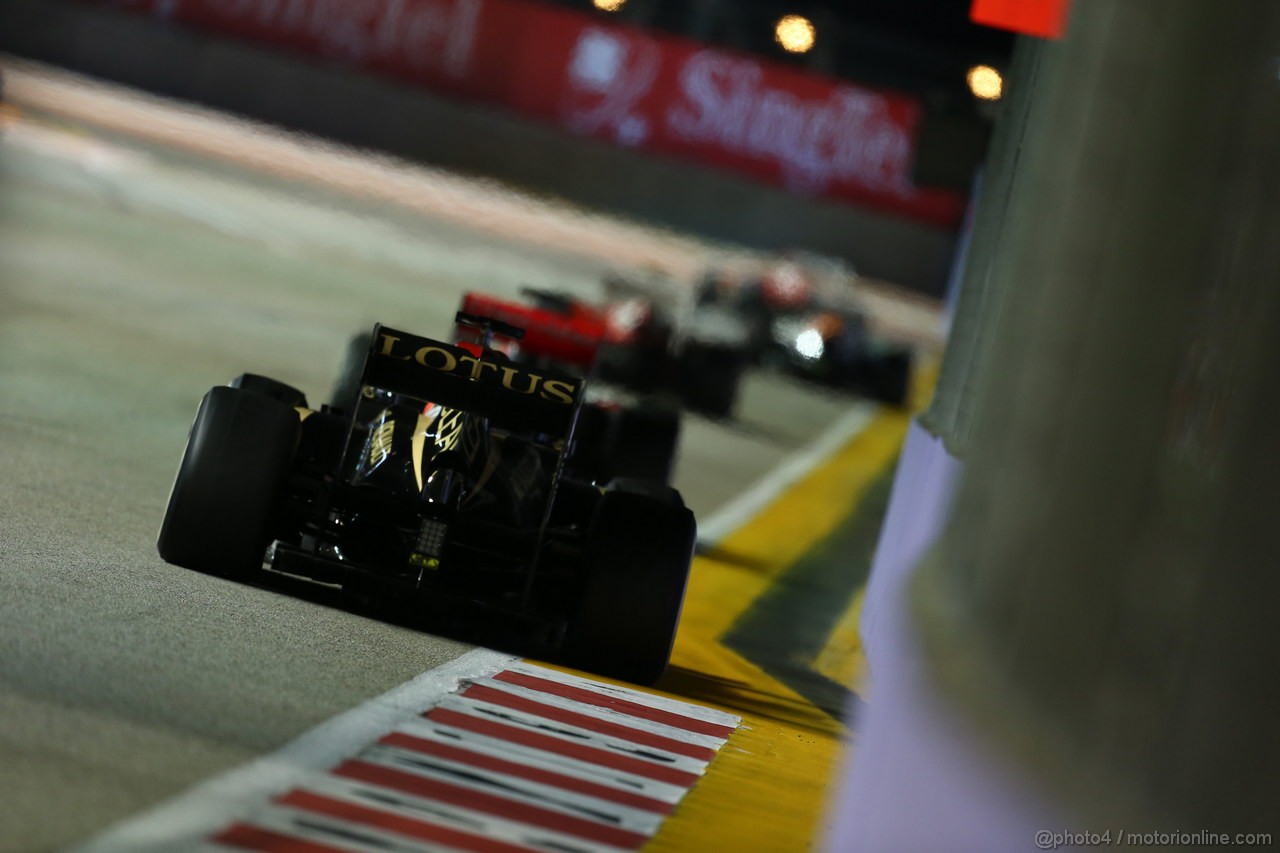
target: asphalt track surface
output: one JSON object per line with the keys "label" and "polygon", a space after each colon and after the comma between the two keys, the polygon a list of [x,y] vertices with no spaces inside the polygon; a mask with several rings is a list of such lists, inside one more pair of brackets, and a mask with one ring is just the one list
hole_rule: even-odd
{"label": "asphalt track surface", "polygon": [[[154,538],[188,428],[202,391],[247,370],[274,375],[322,399],[349,333],[377,319],[412,330],[444,333],[463,289],[476,286],[513,295],[521,284],[566,287],[589,295],[612,259],[545,248],[422,216],[99,135],[83,127],[20,120],[0,138],[0,595],[0,850],[43,850],[77,841],[209,776],[268,752],[323,721],[467,651],[470,646],[277,592],[229,582],[168,566],[155,555]],[[688,419],[676,482],[695,511],[707,517],[824,431],[850,404],[762,375],[748,381],[738,424]]]}

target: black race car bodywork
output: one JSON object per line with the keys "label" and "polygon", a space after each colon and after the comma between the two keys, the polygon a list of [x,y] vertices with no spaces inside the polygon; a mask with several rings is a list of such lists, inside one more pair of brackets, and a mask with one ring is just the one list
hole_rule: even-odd
{"label": "black race car bodywork", "polygon": [[776,288],[766,279],[727,283],[711,277],[700,286],[697,299],[699,312],[717,311],[741,324],[745,350],[754,363],[773,366],[830,386],[844,388],[891,405],[904,405],[908,400],[913,362],[912,349],[874,339],[864,313],[820,299],[808,286]]}
{"label": "black race car bodywork", "polygon": [[873,339],[862,315],[828,311],[781,312],[768,318],[759,343],[758,359],[805,378],[846,389],[891,405],[903,406],[908,400],[913,357],[909,348],[883,344]]}
{"label": "black race car bodywork", "polygon": [[353,398],[313,412],[298,390],[251,374],[209,392],[199,407],[157,544],[164,560],[190,568],[243,578],[266,568],[367,593],[418,594],[426,607],[486,609],[535,631],[576,665],[642,683],[659,677],[670,651],[694,545],[695,521],[675,491],[656,484],[619,480],[601,487],[569,473],[585,383],[572,377],[524,368],[490,349],[468,349],[379,326],[374,330]]}
{"label": "black race car bodywork", "polygon": [[[647,480],[666,486],[673,475],[681,430],[680,411],[651,399],[645,399],[625,405],[608,399],[589,398],[585,395],[579,406],[571,451],[566,458],[566,475],[576,480],[603,485],[616,478]],[[330,398],[334,406],[342,407],[355,397],[363,382],[362,373],[372,338],[368,331],[361,331],[351,338]],[[549,372],[574,374],[574,364],[567,364],[567,371],[550,360],[529,358],[527,350],[511,346],[513,338],[494,327],[496,342],[508,356],[507,363],[540,376]],[[473,354],[478,351],[477,341],[484,335],[476,330],[476,319],[512,331],[510,326],[497,318],[458,312],[459,321],[453,341]],[[514,330],[523,338],[524,330]]]}

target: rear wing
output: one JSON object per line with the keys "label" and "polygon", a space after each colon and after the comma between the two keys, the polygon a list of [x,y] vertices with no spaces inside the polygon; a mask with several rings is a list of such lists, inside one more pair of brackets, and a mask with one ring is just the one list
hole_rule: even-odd
{"label": "rear wing", "polygon": [[495,425],[512,431],[569,438],[583,392],[582,380],[544,369],[531,370],[489,350],[477,355],[465,348],[376,325],[360,383],[489,418]]}
{"label": "rear wing", "polygon": [[522,352],[588,371],[594,365],[604,333],[603,320],[594,316],[587,310],[559,312],[546,308],[475,292],[469,292],[464,295],[461,311],[487,317],[524,329],[524,336],[519,345]]}

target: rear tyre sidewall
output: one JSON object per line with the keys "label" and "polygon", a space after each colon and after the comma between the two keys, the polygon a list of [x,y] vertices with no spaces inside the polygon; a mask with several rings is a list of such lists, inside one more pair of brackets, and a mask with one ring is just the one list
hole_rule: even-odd
{"label": "rear tyre sidewall", "polygon": [[726,418],[732,415],[736,407],[742,377],[746,367],[745,354],[736,349],[688,342],[682,352],[680,371],[680,397],[686,408],[717,418]]}
{"label": "rear tyre sidewall", "polygon": [[582,477],[591,481],[605,482],[609,478],[611,462],[617,440],[618,426],[621,410],[588,403],[582,407],[574,431],[574,450],[570,461]]}
{"label": "rear tyre sidewall", "polygon": [[253,392],[227,387],[215,387],[205,396],[196,417],[171,494],[157,544],[162,559],[187,568],[235,578],[261,568],[266,547],[271,542],[287,475],[301,431],[298,413],[287,404]]}
{"label": "rear tyre sidewall", "polygon": [[570,621],[566,649],[573,664],[604,675],[641,684],[650,684],[660,679],[669,659],[677,628],[696,537],[696,524],[690,510],[640,494],[614,490],[603,495],[595,508],[586,546],[583,585],[577,609]]}
{"label": "rear tyre sidewall", "polygon": [[902,406],[906,404],[909,397],[912,362],[911,354],[893,353],[883,357],[872,365],[872,393],[877,400],[895,406]]}
{"label": "rear tyre sidewall", "polygon": [[663,484],[669,483],[673,472],[680,434],[680,417],[677,411],[655,408],[637,408],[620,411],[608,477],[613,478],[632,478],[650,480]]}
{"label": "rear tyre sidewall", "polygon": [[596,357],[595,368],[600,378],[607,382],[623,386],[639,393],[652,393],[661,387],[663,379],[662,366],[663,362],[662,349],[633,343],[628,345],[604,343],[600,345]]}
{"label": "rear tyre sidewall", "polygon": [[292,407],[307,408],[307,401],[304,393],[296,388],[274,379],[259,375],[246,373],[237,377],[230,383],[230,387],[261,394],[284,403]]}

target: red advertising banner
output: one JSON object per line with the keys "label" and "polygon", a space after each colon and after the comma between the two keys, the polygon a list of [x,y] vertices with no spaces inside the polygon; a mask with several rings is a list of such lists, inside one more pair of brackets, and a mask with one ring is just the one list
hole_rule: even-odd
{"label": "red advertising banner", "polygon": [[949,226],[958,223],[964,199],[952,191],[914,187],[910,178],[920,106],[910,97],[861,87],[672,36],[626,27],[573,11],[522,0],[124,0],[114,3],[205,30],[342,62],[454,96],[498,104],[572,132],[648,152],[731,170],[801,193],[862,204]]}

